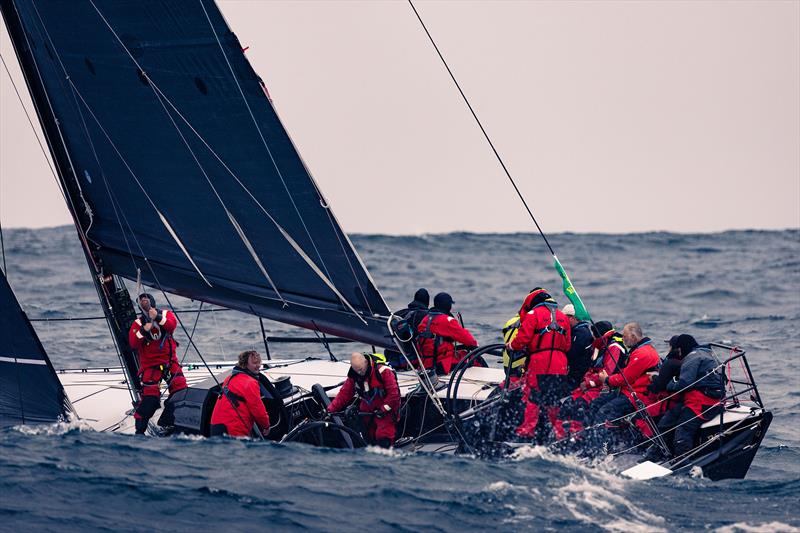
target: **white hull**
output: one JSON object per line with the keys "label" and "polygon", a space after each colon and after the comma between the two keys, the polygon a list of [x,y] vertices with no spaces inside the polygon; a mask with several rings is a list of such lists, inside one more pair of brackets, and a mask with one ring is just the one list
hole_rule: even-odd
{"label": "white hull", "polygon": [[[58,370],[58,375],[73,406],[76,416],[95,430],[130,434],[134,433],[133,405],[131,395],[121,367]],[[304,360],[275,360],[268,363],[269,368],[261,372],[273,382],[287,375],[297,389],[295,393],[284,400],[288,405],[307,394],[315,383],[325,388],[334,387],[326,392],[332,399],[338,390],[335,386],[345,381],[350,363],[324,360],[308,359]],[[494,388],[504,377],[502,369],[473,367],[468,369],[458,390],[459,399],[477,402],[485,400]],[[184,374],[189,385],[197,384],[210,378],[209,370],[203,364],[189,364],[184,367]],[[397,373],[401,396],[404,397],[420,386],[415,372],[401,371]],[[234,362],[216,361],[209,363],[209,367],[220,382],[232,368]],[[447,391],[447,380],[449,376],[439,378],[436,395],[444,401]],[[158,411],[152,420],[158,420]],[[164,390],[162,400],[168,395]]]}

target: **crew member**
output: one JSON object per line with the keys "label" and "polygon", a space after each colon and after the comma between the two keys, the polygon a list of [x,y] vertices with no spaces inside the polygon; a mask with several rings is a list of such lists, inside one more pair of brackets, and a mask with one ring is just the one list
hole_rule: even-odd
{"label": "crew member", "polygon": [[[613,397],[601,407],[597,415],[597,421],[612,422],[649,404],[647,389],[651,382],[651,377],[649,373],[657,371],[660,364],[660,358],[650,339],[644,336],[640,325],[634,321],[624,326],[622,335],[625,346],[629,348],[629,359],[624,369],[609,376],[606,370],[601,371],[599,376],[610,388],[618,388],[620,393]],[[653,431],[641,418],[637,418],[635,422],[637,427],[648,437],[652,437]],[[637,406],[638,401],[642,404]]]}
{"label": "crew member", "polygon": [[540,404],[544,407],[558,439],[565,435],[562,421],[558,419],[557,401],[565,390],[566,377],[568,371],[566,353],[571,344],[569,320],[557,307],[557,303],[544,289],[537,287],[527,295],[520,311],[522,319],[518,333],[506,347],[510,353],[525,350],[527,361],[522,394],[524,406],[524,417],[522,423],[516,428],[516,434],[522,438],[535,438],[540,412]]}
{"label": "crew member", "polygon": [[568,385],[571,390],[577,387],[591,365],[594,351],[593,343],[594,339],[589,322],[576,318],[573,304],[566,304],[562,311],[569,321],[571,332],[571,345],[567,354],[567,358],[569,367],[568,380]]}
{"label": "crew member", "polygon": [[265,391],[259,381],[259,371],[262,365],[262,360],[259,352],[248,350],[239,354],[237,364],[231,373],[224,381],[221,387],[221,393],[215,405],[211,418],[211,436],[217,436],[226,434],[235,437],[245,437],[252,436],[261,437],[266,436],[270,428],[270,420],[261,396]]}
{"label": "crew member", "polygon": [[600,321],[595,324],[597,338],[592,342],[596,353],[591,365],[585,374],[578,387],[574,389],[570,398],[562,404],[560,411],[560,419],[570,420],[570,431],[574,433],[580,431],[588,420],[590,406],[602,393],[606,386],[600,376],[603,371],[608,375],[618,372],[623,366],[625,361],[626,350],[622,336],[615,330],[609,321]]}
{"label": "crew member", "polygon": [[354,351],[351,356],[351,365],[346,380],[327,410],[332,413],[341,411],[357,396],[359,400],[358,409],[367,434],[366,438],[369,443],[387,448],[393,445],[396,435],[396,428],[400,407],[400,392],[394,372],[386,363],[382,354],[365,355]]}
{"label": "crew member", "polygon": [[533,306],[533,300],[538,297],[542,289],[538,287],[529,292],[515,316],[506,321],[502,330],[502,335],[505,346],[502,354],[504,371],[511,373],[510,383],[517,383],[524,373],[526,360],[525,351],[519,351],[513,355],[508,348],[508,347],[517,335],[522,322]]}
{"label": "crew member", "polygon": [[400,344],[401,351],[386,349],[384,353],[389,364],[394,368],[400,370],[405,370],[409,368],[409,363],[413,365],[418,364],[415,347],[419,324],[428,313],[430,297],[426,288],[420,288],[415,293],[413,299],[406,308],[393,312],[400,320],[392,323],[393,332],[396,339]]}
{"label": "crew member", "polygon": [[694,447],[694,439],[703,423],[717,416],[721,409],[721,401],[725,393],[725,378],[722,367],[717,363],[709,346],[696,346],[686,355],[680,367],[679,378],[667,385],[667,392],[683,391],[683,403],[674,407],[664,415],[659,424],[659,430],[662,434],[674,427],[674,449],[676,456],[684,455]]}
{"label": "crew member", "polygon": [[[422,320],[417,329],[418,334],[416,341],[417,350],[423,363],[424,369],[435,368],[438,373],[446,374],[450,372],[453,365],[470,350],[479,345],[471,333],[461,325],[451,312],[454,301],[448,293],[441,292],[434,297],[434,306]],[[465,349],[456,354],[455,342],[462,344]]]}
{"label": "crew member", "polygon": [[139,294],[138,304],[142,314],[132,323],[129,333],[129,343],[132,349],[137,351],[139,359],[139,375],[142,385],[141,399],[134,413],[136,434],[144,434],[150,419],[160,406],[160,382],[165,380],[171,394],[188,387],[176,354],[177,344],[172,335],[178,323],[173,311],[157,309],[154,297],[147,293]]}
{"label": "crew member", "polygon": [[[668,342],[670,350],[663,359],[658,375],[654,377],[651,383],[648,387],[648,391],[652,394],[658,394],[666,392],[666,388],[669,382],[677,378],[680,372],[680,367],[684,356],[697,346],[696,340],[689,335],[673,335]],[[679,344],[678,340],[683,337],[685,342],[689,345],[688,351],[684,352]]]}
{"label": "crew member", "polygon": [[406,309],[398,311],[395,314],[405,319],[408,323],[412,330],[416,332],[419,325],[423,318],[427,315],[430,301],[430,296],[426,288],[420,288],[415,292],[413,300],[408,304]]}

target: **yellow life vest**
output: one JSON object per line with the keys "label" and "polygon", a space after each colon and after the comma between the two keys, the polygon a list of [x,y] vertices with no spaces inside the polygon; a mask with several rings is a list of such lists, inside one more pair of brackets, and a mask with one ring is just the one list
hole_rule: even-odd
{"label": "yellow life vest", "polygon": [[384,353],[375,353],[363,352],[364,356],[372,360],[373,362],[384,365],[388,365],[387,359]]}
{"label": "yellow life vest", "polygon": [[[520,325],[520,318],[518,314],[506,322],[502,330],[504,344],[508,344],[515,338],[518,333]],[[502,354],[504,368],[508,368],[510,359],[507,349],[504,348]],[[520,358],[511,364],[512,369],[516,369],[522,367],[525,363],[526,358]]]}

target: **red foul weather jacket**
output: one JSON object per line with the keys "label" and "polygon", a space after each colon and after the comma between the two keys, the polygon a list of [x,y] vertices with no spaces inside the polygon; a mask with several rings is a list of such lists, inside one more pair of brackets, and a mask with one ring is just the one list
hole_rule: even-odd
{"label": "red foul weather jacket", "polygon": [[264,434],[269,430],[270,424],[269,416],[261,399],[261,388],[257,379],[248,372],[236,367],[223,383],[223,390],[226,386],[229,392],[219,397],[212,413],[211,424],[224,424],[229,435],[237,437],[247,437],[251,435],[254,423],[256,423]]}
{"label": "red foul weather jacket", "polygon": [[370,366],[369,375],[363,377],[359,375],[351,368],[348,373],[348,377],[333,401],[328,407],[328,412],[340,412],[353,400],[357,393],[360,399],[358,410],[362,413],[375,413],[374,416],[362,415],[366,428],[368,438],[373,441],[388,439],[392,444],[396,436],[396,423],[398,419],[400,407],[400,391],[394,373],[390,367],[380,364]]}
{"label": "red foul weather jacket", "polygon": [[636,394],[645,404],[649,403],[649,397],[647,389],[651,382],[651,378],[648,372],[655,370],[659,367],[660,358],[649,338],[645,338],[630,350],[628,365],[620,372],[609,376],[607,384],[611,387],[617,387],[634,403],[633,396],[628,384],[632,387]]}
{"label": "red foul weather jacket", "polygon": [[608,332],[601,338],[595,340],[594,347],[600,349],[601,353],[597,356],[603,358],[602,363],[598,366],[593,365],[586,373],[582,381],[583,388],[576,388],[573,392],[572,397],[576,399],[583,398],[587,403],[591,403],[595,399],[600,396],[604,385],[599,376],[600,372],[605,371],[610,377],[618,370],[618,364],[625,352],[624,346],[618,341],[612,338],[618,334],[613,330]]}
{"label": "red foul weather jacket", "polygon": [[[429,313],[420,323],[418,327],[417,349],[422,359],[423,364],[426,369],[433,367],[435,358],[437,363],[441,363],[445,373],[449,372],[455,360],[455,342],[459,342],[469,348],[477,347],[478,343],[470,332],[461,326],[458,320],[451,316],[443,313]],[[438,349],[434,359],[434,348],[436,342],[436,337],[438,337]],[[430,320],[430,328],[427,327]]]}
{"label": "red foul weather jacket", "polygon": [[570,324],[566,316],[559,310],[555,311],[556,324],[561,331],[546,330],[551,323],[551,313],[548,307],[540,304],[524,315],[518,334],[510,343],[512,350],[525,350],[531,357],[526,371],[528,384],[533,387],[539,386],[535,377],[540,374],[565,375],[569,372],[566,354],[571,344]]}
{"label": "red foul weather jacket", "polygon": [[396,417],[400,407],[400,392],[395,376],[390,367],[380,364],[370,366],[369,376],[360,376],[351,369],[345,382],[328,408],[328,412],[338,412],[343,410],[353,399],[358,391],[360,399],[359,412],[372,412],[376,410],[387,413],[392,413]]}
{"label": "red foul weather jacket", "polygon": [[132,324],[129,333],[129,345],[138,352],[140,366],[142,369],[162,365],[169,365],[171,358],[175,353],[177,345],[172,336],[177,326],[177,320],[173,312],[166,310],[160,310],[153,322],[153,326],[149,333],[144,330],[141,317],[137,318]]}

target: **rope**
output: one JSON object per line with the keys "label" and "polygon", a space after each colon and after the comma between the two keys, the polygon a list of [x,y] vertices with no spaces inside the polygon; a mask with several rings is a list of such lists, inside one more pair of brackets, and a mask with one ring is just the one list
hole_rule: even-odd
{"label": "rope", "polygon": [[544,241],[551,254],[556,255],[546,236],[536,219],[498,152],[485,129],[442,54],[412,1],[408,0],[409,4],[438,55],[480,129],[516,193]]}
{"label": "rope", "polygon": [[[691,421],[697,418],[705,419],[701,416],[722,405],[722,399],[720,402],[713,405],[704,410],[699,414],[675,426],[674,426],[663,432],[657,433],[662,437],[676,430]],[[652,437],[647,437],[644,441],[624,450],[610,454],[613,456],[618,456],[633,450],[647,443],[652,443],[656,442],[656,435]]]}

